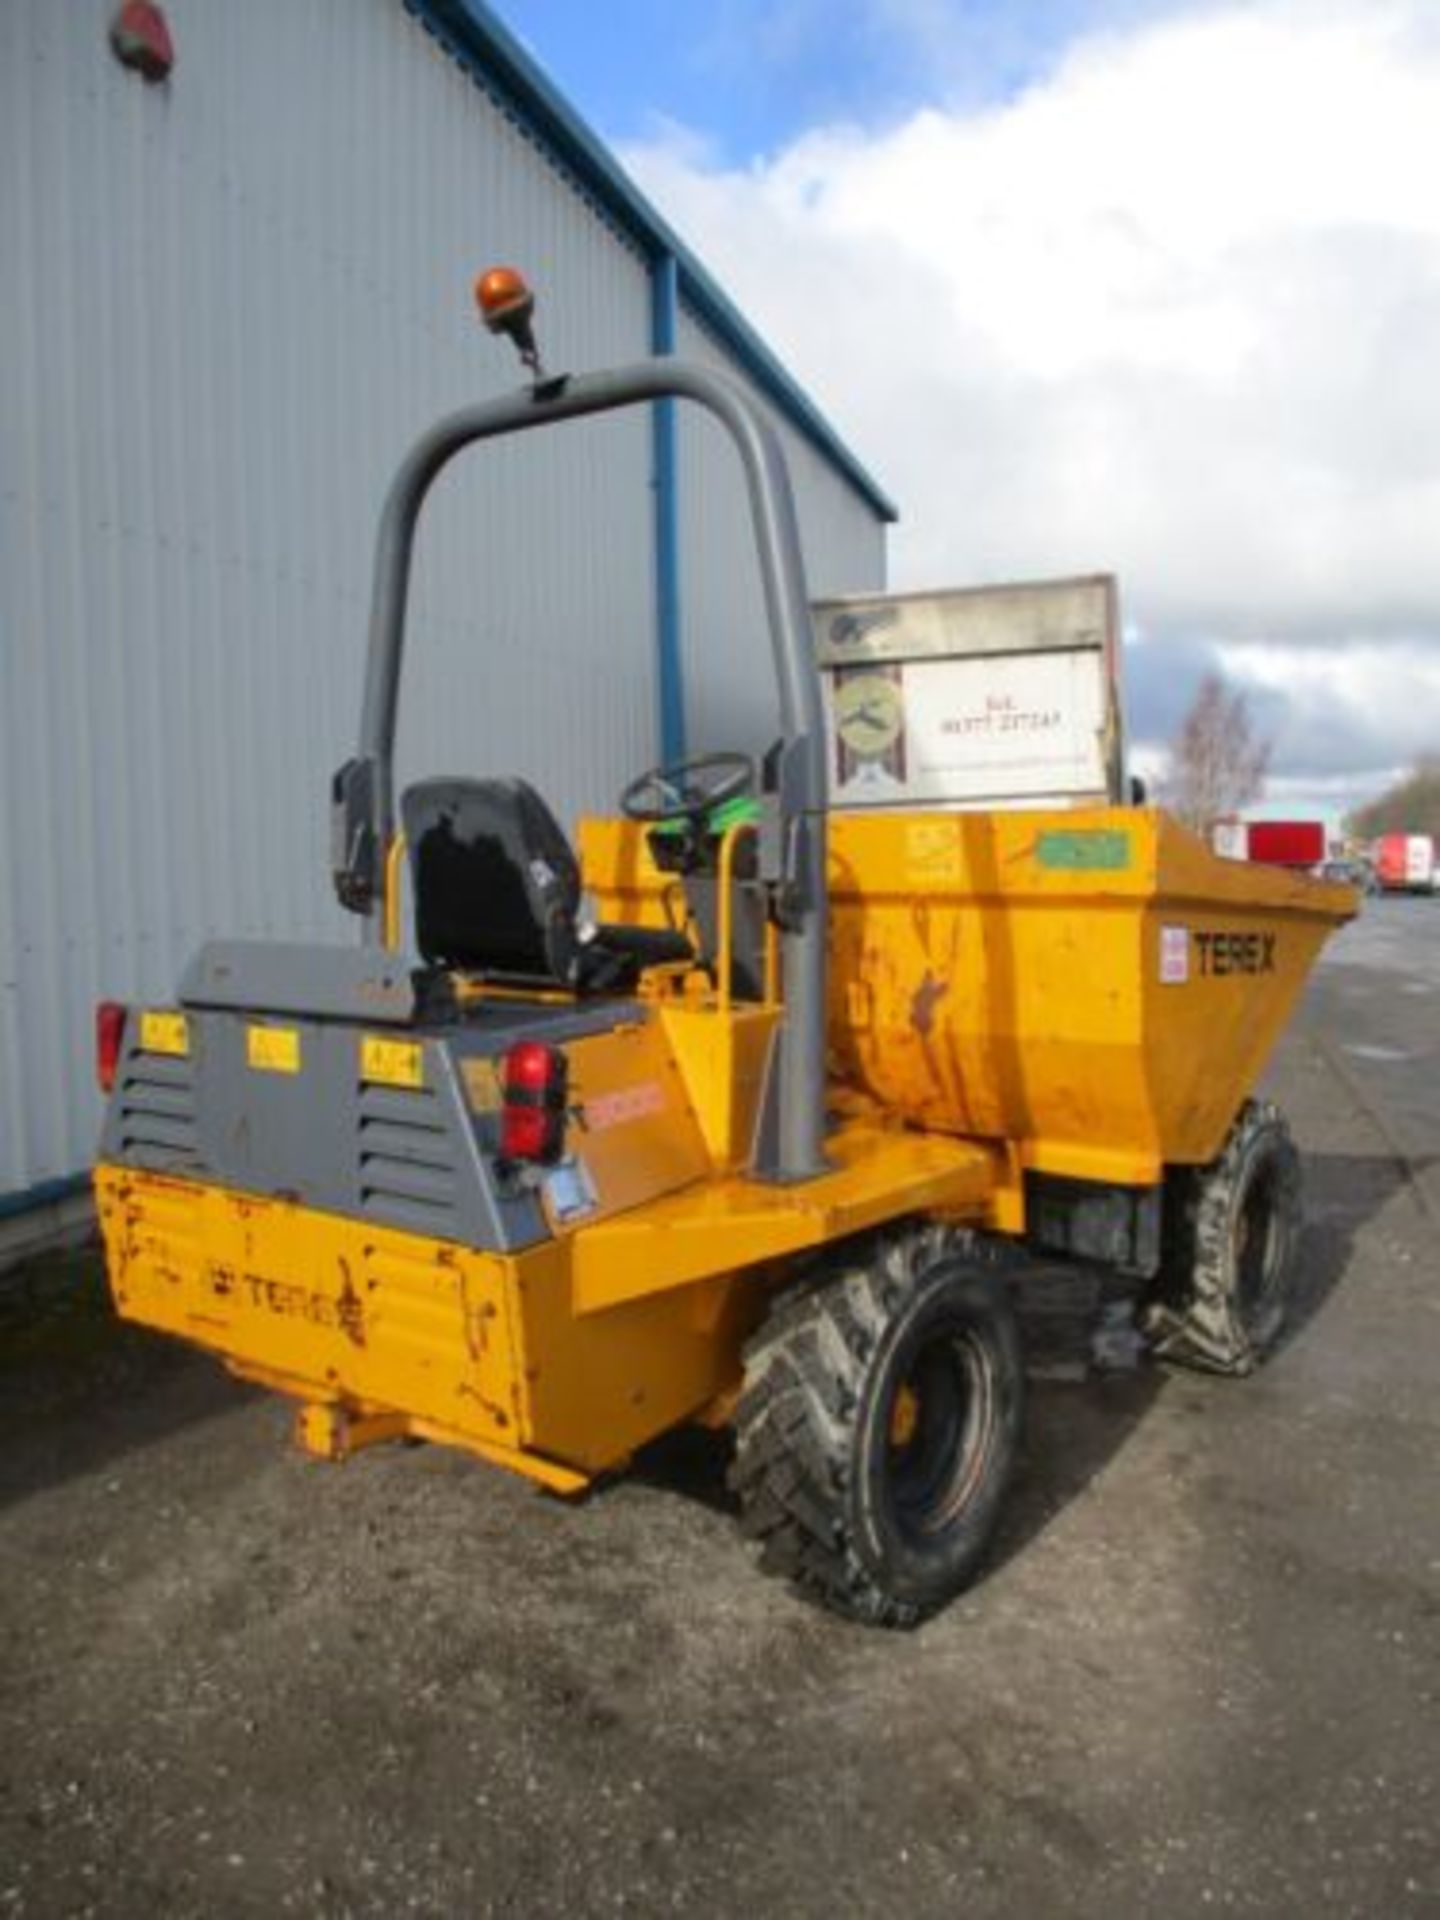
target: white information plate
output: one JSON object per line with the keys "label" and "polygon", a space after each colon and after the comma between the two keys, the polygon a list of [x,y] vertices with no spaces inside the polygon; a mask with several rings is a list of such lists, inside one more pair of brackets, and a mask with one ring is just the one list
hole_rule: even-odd
{"label": "white information plate", "polygon": [[812,614],[826,707],[831,801],[838,806],[1015,806],[1102,804],[1123,799],[1113,580],[1099,576],[1082,580],[816,603]]}

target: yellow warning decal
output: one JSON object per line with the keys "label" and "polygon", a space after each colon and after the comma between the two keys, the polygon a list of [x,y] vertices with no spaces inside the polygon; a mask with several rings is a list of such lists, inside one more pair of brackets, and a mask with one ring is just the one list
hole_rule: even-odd
{"label": "yellow warning decal", "polygon": [[461,1071],[472,1110],[478,1114],[498,1112],[502,1104],[502,1093],[496,1063],[490,1058],[466,1058],[461,1063]]}
{"label": "yellow warning decal", "polygon": [[366,1035],[361,1040],[360,1072],[362,1080],[370,1083],[416,1089],[424,1086],[423,1049],[419,1043]]}
{"label": "yellow warning decal", "polygon": [[145,1052],[183,1057],[189,1054],[188,1021],[182,1013],[146,1010],[141,1012],[139,1026],[139,1048]]}
{"label": "yellow warning decal", "polygon": [[906,864],[910,877],[942,881],[957,881],[962,875],[962,852],[959,825],[952,817],[939,820],[922,820],[907,822],[905,829]]}
{"label": "yellow warning decal", "polygon": [[874,1020],[874,991],[867,981],[852,979],[846,983],[846,1006],[849,1025],[860,1030],[867,1030],[872,1027]]}
{"label": "yellow warning decal", "polygon": [[299,1073],[301,1069],[300,1033],[296,1028],[252,1025],[247,1027],[247,1062],[252,1069],[291,1074]]}

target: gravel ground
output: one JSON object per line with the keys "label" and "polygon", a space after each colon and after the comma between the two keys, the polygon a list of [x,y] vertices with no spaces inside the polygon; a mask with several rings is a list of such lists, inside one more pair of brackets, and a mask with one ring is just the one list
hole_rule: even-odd
{"label": "gravel ground", "polygon": [[1440,1411],[1440,1323],[1433,1174],[1440,1135],[1439,1023],[1422,987],[1440,935],[1440,905],[1380,903],[1336,948],[1270,1078],[1306,1150],[1305,1296],[1286,1347],[1257,1379],[1239,1384],[1142,1369],[1088,1383],[1036,1382],[1023,1476],[987,1577],[942,1617],[912,1635],[881,1635],[835,1621],[755,1575],[727,1508],[720,1443],[684,1434],[652,1452],[634,1475],[570,1506],[438,1448],[381,1448],[340,1469],[291,1452],[283,1406],[231,1382],[214,1363],[111,1321],[92,1259],[51,1263],[0,1288],[0,1914],[569,1912],[972,1913],[1440,1913]]}

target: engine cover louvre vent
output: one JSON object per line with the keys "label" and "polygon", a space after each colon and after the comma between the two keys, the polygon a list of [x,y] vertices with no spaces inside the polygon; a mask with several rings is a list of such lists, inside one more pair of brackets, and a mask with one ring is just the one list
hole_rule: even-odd
{"label": "engine cover louvre vent", "polygon": [[[383,1226],[476,1252],[510,1252],[550,1236],[541,1194],[506,1180],[495,1162],[493,1114],[482,1102],[495,1073],[465,1075],[467,1063],[490,1064],[496,1047],[478,1048],[470,1025],[457,1021],[455,1031],[414,1028],[404,1038],[356,1020],[305,1017],[264,1008],[195,1006],[184,1010],[184,1054],[160,1050],[183,1032],[178,1025],[152,1029],[155,1048],[146,1048],[144,1023],[130,1022],[99,1144],[97,1159],[335,1217]],[[494,1017],[501,1051],[522,1018],[507,1006]],[[532,1024],[557,1024],[570,1010],[545,1008],[523,1015]],[[334,949],[318,952],[307,980],[324,982]]]}
{"label": "engine cover louvre vent", "polygon": [[188,1058],[136,1052],[130,1055],[124,1066],[115,1101],[115,1132],[122,1155],[135,1155],[143,1164],[161,1170],[192,1170],[200,1165],[192,1064]]}
{"label": "engine cover louvre vent", "polygon": [[410,1090],[365,1086],[359,1097],[357,1124],[357,1177],[360,1211],[365,1215],[443,1237],[455,1237],[458,1233],[461,1172],[446,1109],[430,1088]]}

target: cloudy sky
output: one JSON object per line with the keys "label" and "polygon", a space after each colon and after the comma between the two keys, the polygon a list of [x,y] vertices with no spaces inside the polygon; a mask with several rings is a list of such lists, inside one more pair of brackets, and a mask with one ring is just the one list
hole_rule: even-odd
{"label": "cloudy sky", "polygon": [[1209,662],[1247,686],[1276,747],[1271,809],[1320,805],[1333,812],[1378,789],[1419,752],[1440,749],[1440,6],[1433,0],[729,0],[683,9],[663,0],[501,0],[509,21],[781,354],[903,509],[890,549],[894,585],[945,585],[1113,568],[1122,582],[1131,731],[1142,765],[1168,736]]}

